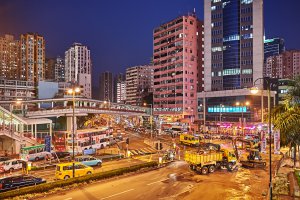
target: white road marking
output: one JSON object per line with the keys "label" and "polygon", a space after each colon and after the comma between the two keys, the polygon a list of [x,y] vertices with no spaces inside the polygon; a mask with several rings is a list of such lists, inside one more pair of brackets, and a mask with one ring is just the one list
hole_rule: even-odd
{"label": "white road marking", "polygon": [[67,198],[63,200],[71,200],[73,198],[71,197]]}
{"label": "white road marking", "polygon": [[169,178],[165,179],[164,179],[157,181],[147,184],[148,186],[153,184],[161,182],[167,180],[169,180]]}
{"label": "white road marking", "polygon": [[129,192],[135,189],[131,189],[124,191],[113,195],[106,197],[100,199],[102,200],[107,199],[118,195],[123,194],[127,192]]}

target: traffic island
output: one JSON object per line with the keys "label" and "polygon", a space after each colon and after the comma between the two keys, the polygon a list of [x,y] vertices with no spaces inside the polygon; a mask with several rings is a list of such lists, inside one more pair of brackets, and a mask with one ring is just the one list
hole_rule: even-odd
{"label": "traffic island", "polygon": [[0,199],[12,198],[15,197],[23,195],[21,199],[32,199],[37,197],[37,196],[41,197],[41,195],[46,195],[48,191],[54,191],[58,192],[58,190],[67,189],[71,189],[79,186],[77,185],[80,184],[85,184],[92,183],[92,182],[111,178],[138,171],[144,169],[157,167],[158,163],[156,162],[147,162],[149,163],[145,163],[129,167],[126,167],[109,171],[97,173],[91,175],[87,175],[82,177],[74,178],[66,180],[62,180],[54,182],[41,184],[39,185],[22,188],[2,193],[0,193]]}

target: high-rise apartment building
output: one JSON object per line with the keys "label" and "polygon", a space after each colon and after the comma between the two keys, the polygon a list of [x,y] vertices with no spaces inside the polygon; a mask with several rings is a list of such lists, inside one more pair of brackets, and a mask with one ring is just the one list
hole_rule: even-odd
{"label": "high-rise apartment building", "polygon": [[263,20],[263,0],[205,0],[204,6],[205,18],[204,24],[205,36],[205,91],[214,91],[240,89],[253,86],[253,81],[263,76],[264,43],[263,38],[264,31]]}
{"label": "high-rise apartment building", "polygon": [[56,81],[59,82],[64,82],[65,80],[65,68],[64,59],[58,56],[56,59],[56,60],[54,68],[54,76]]}
{"label": "high-rise apartment building", "polygon": [[114,101],[117,103],[124,103],[126,98],[126,83],[125,78],[126,80],[126,75],[122,73],[118,73],[114,78]]}
{"label": "high-rise apartment building", "polygon": [[82,86],[83,89],[81,95],[86,96],[84,97],[90,98],[92,97],[91,68],[92,64],[91,63],[90,51],[87,46],[85,46],[79,43],[74,43],[65,53],[65,78],[66,82],[71,82],[78,85]]}
{"label": "high-rise apartment building", "polygon": [[264,42],[264,60],[266,61],[267,58],[271,56],[275,56],[280,54],[284,52],[285,50],[285,43],[283,38],[273,38],[271,39],[265,39]]}
{"label": "high-rise apartment building", "polygon": [[197,90],[202,92],[204,84],[203,74],[203,22],[199,21],[194,13],[182,16],[181,16],[154,29],[153,65],[154,73],[153,99],[154,105],[154,114],[163,116],[174,115],[178,116],[178,118],[188,118],[196,115],[197,95]]}
{"label": "high-rise apartment building", "polygon": [[14,39],[14,37],[15,36],[6,34],[2,37],[0,37],[0,78],[9,79],[15,80],[18,79],[19,59],[19,52],[20,50],[19,45],[19,41]]}
{"label": "high-rise apartment building", "polygon": [[284,79],[288,78],[291,79],[295,78],[295,77],[300,75],[300,50],[293,50],[289,51],[286,51],[278,55],[274,56],[268,57],[266,61],[266,72],[265,77],[270,77]]}
{"label": "high-rise apartment building", "polygon": [[34,81],[36,85],[39,81],[44,79],[45,67],[45,42],[44,37],[35,33],[25,33],[27,34],[22,34],[20,37],[20,65],[19,72],[21,81],[22,80],[30,81]]}
{"label": "high-rise apartment building", "polygon": [[130,67],[126,69],[126,104],[142,106],[144,102],[143,101],[143,93],[149,91],[150,91],[153,86],[153,71],[152,66],[133,66],[135,67]]}
{"label": "high-rise apartment building", "polygon": [[113,76],[111,72],[106,71],[106,72],[101,73],[99,79],[99,92],[100,90],[99,98],[100,100],[105,101],[114,102],[113,84]]}
{"label": "high-rise apartment building", "polygon": [[55,80],[55,65],[56,59],[54,58],[46,58],[45,67],[45,80]]}

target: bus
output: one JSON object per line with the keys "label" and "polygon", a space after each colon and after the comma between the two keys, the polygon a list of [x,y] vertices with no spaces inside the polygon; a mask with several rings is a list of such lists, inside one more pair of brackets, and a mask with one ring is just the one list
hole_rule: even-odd
{"label": "bus", "polygon": [[48,159],[52,158],[52,154],[49,152],[45,151],[45,144],[43,144],[39,145],[26,147],[22,147],[20,153],[20,157],[22,160],[33,161],[44,160],[42,159],[48,158]]}
{"label": "bus", "polygon": [[[81,154],[83,150],[92,149],[98,149],[103,148],[107,146],[107,142],[109,138],[113,137],[113,131],[111,128],[107,127],[98,127],[100,128],[92,129],[88,129],[78,130],[76,131],[75,142],[75,151]],[[72,142],[73,140],[71,131],[54,131],[53,134],[53,141],[52,141],[54,148],[56,152],[72,152],[73,150],[73,144]]]}

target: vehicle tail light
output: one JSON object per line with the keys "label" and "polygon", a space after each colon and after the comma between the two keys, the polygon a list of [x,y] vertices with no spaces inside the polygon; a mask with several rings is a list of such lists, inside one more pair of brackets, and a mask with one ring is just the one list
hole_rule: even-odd
{"label": "vehicle tail light", "polygon": [[0,183],[0,189],[2,189],[3,185],[4,184]]}

